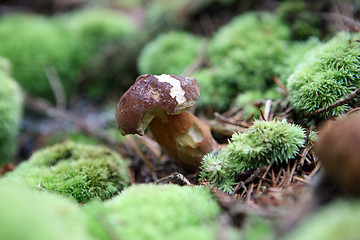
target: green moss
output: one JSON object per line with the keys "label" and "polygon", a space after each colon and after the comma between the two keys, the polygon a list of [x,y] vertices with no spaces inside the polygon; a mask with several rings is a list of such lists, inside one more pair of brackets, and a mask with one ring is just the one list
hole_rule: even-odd
{"label": "green moss", "polygon": [[6,177],[10,182],[18,182],[36,188],[61,194],[82,203],[85,203],[92,199],[107,199],[121,192],[129,183],[129,179],[125,161],[115,152],[105,147],[77,144],[73,142],[65,142],[38,151],[27,161],[18,166],[14,171],[9,173]]}
{"label": "green moss", "polygon": [[51,67],[55,68],[65,89],[66,93],[70,93],[73,87],[78,70],[73,68],[71,58],[74,47],[69,35],[63,28],[56,24],[49,18],[37,15],[23,14],[9,14],[0,18],[0,50],[0,54],[10,60],[13,65],[13,76],[27,92],[48,99],[54,99],[53,92],[50,86],[49,81],[45,73],[46,69]]}
{"label": "green moss", "polygon": [[241,109],[243,114],[243,118],[248,118],[252,116],[253,118],[258,119],[260,116],[259,106],[256,105],[260,105],[263,111],[265,106],[262,102],[266,100],[270,100],[281,99],[284,97],[282,94],[277,91],[275,87],[271,87],[265,91],[251,90],[245,91],[245,92],[238,95],[235,102],[235,106]]}
{"label": "green moss", "polygon": [[312,36],[321,37],[321,21],[318,15],[313,12],[309,9],[304,1],[298,0],[286,0],[281,3],[277,11],[278,16],[285,22],[290,25],[292,35],[294,39],[306,39]]}
{"label": "green moss", "polygon": [[228,86],[227,97],[229,102],[233,97],[241,92],[251,89],[266,90],[273,82],[272,78],[275,73],[275,65],[282,61],[289,36],[289,29],[280,20],[270,13],[257,13],[251,12],[239,16],[234,19],[228,24],[224,26],[214,35],[209,44],[209,55],[212,66],[215,68],[215,88],[225,85]]}
{"label": "green moss", "polygon": [[10,161],[12,157],[15,152],[17,144],[16,140],[20,125],[22,114],[22,109],[23,101],[21,91],[17,83],[10,77],[0,68],[0,166],[5,163]]}
{"label": "green moss", "polygon": [[358,226],[360,219],[360,201],[338,200],[322,208],[313,214],[307,217],[286,237],[283,239],[294,240],[302,239],[315,240],[331,240],[342,239],[347,240],[358,239],[360,234],[360,230]]}
{"label": "green moss", "polygon": [[253,169],[270,164],[272,162],[279,164],[286,162],[290,159],[295,157],[305,142],[305,134],[303,129],[299,126],[289,123],[285,119],[281,121],[255,121],[253,125],[244,133],[234,133],[228,145],[217,154],[211,153],[204,156],[201,168],[202,170],[200,174],[201,179],[206,179],[226,192],[231,193],[236,182],[236,177],[238,173],[246,170]]}
{"label": "green moss", "polygon": [[94,202],[84,207],[96,223],[91,227],[92,231],[98,239],[113,239],[110,235],[120,239],[175,239],[216,239],[217,226],[216,228],[217,219],[220,209],[208,190],[198,187],[181,187],[173,184],[165,185],[141,184],[143,185],[134,185],[125,190],[118,196],[101,204]]}
{"label": "green moss", "polygon": [[[360,87],[360,44],[358,41],[360,34],[340,33],[328,42],[314,49],[309,57],[302,63],[298,65],[295,71],[288,79],[288,88],[290,92],[290,100],[296,110],[306,115],[314,110],[327,107],[342,98],[346,96],[351,92]],[[359,99],[357,99],[347,104],[337,107],[330,111],[318,115],[318,119],[322,119],[338,115],[343,113]]]}
{"label": "green moss", "polygon": [[0,209],[1,213],[0,222],[0,233],[1,239],[12,240],[26,239],[27,240],[88,240],[93,239],[87,231],[85,214],[82,213],[76,203],[57,195],[33,190],[17,185],[0,182]]}
{"label": "green moss", "polygon": [[305,41],[297,41],[291,42],[286,50],[286,56],[280,64],[275,68],[278,76],[283,83],[287,83],[287,80],[289,77],[295,70],[298,64],[305,60],[308,56],[310,54],[311,50],[321,45],[321,42],[316,38],[311,38]]}
{"label": "green moss", "polygon": [[141,74],[170,74],[179,75],[196,59],[201,43],[201,38],[195,36],[189,33],[178,31],[173,31],[171,32],[165,33],[158,36],[152,41],[145,46],[140,55],[138,61],[138,68]]}

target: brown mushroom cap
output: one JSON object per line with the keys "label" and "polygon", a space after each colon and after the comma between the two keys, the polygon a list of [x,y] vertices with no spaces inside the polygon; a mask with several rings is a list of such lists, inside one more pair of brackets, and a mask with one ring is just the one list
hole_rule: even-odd
{"label": "brown mushroom cap", "polygon": [[143,135],[145,128],[154,117],[162,118],[163,113],[172,114],[178,114],[186,110],[193,105],[198,99],[200,95],[200,86],[194,78],[177,76],[175,75],[156,75],[146,74],[138,77],[136,81],[120,99],[116,111],[116,117],[118,128],[122,134],[136,134]]}

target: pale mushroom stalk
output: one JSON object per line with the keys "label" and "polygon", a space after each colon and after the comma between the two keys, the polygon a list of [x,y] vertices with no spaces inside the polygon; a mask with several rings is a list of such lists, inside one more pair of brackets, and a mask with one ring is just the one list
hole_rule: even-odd
{"label": "pale mushroom stalk", "polygon": [[164,74],[159,76],[147,74],[139,76],[133,86],[123,95],[119,101],[116,112],[116,117],[119,129],[122,134],[136,134],[143,135],[148,124],[155,139],[166,153],[168,153],[176,162],[179,165],[190,171],[197,171],[205,154],[215,149],[217,145],[211,134],[209,126],[202,122],[192,114],[186,110],[195,104],[200,94],[200,88],[197,82],[194,78],[189,78],[173,75],[166,75]]}

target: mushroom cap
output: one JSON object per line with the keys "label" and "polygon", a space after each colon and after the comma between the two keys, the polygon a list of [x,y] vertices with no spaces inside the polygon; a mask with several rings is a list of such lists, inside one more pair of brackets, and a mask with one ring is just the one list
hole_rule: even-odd
{"label": "mushroom cap", "polygon": [[164,112],[169,115],[174,114],[179,114],[195,104],[200,95],[200,87],[196,79],[189,77],[185,77],[174,75],[157,75],[145,74],[138,77],[135,82],[125,93],[120,99],[116,111],[116,117],[118,128],[123,135],[128,134],[136,134],[143,135],[146,127],[154,117],[163,118],[166,116]]}

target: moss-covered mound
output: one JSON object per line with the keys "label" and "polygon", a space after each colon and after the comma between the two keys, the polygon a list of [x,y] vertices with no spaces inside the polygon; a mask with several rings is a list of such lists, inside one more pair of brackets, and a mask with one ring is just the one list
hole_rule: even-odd
{"label": "moss-covered mound", "polygon": [[99,239],[135,239],[171,239],[175,240],[179,239],[216,239],[217,227],[217,217],[220,212],[220,209],[208,190],[198,187],[182,187],[175,185],[159,185],[146,184],[142,185],[135,185],[125,190],[118,196],[103,203],[94,202],[84,207],[94,221],[91,227],[93,234]]}
{"label": "moss-covered mound", "polygon": [[[289,28],[275,16],[269,13],[256,12],[249,12],[241,15],[232,20],[230,23],[222,27],[212,38],[209,44],[209,57],[212,65],[216,70],[214,79],[216,88],[225,85],[229,86],[225,96],[221,96],[222,101],[226,101],[224,105],[228,106],[234,96],[241,92],[251,89],[266,90],[273,82],[272,78],[275,73],[275,66],[282,61],[290,34]],[[221,93],[209,93],[212,95]]]}
{"label": "moss-covered mound", "polygon": [[10,60],[13,65],[13,74],[15,79],[19,82],[22,87],[30,93],[48,99],[54,99],[54,95],[51,89],[48,77],[44,71],[51,69],[51,77],[54,78],[58,75],[64,88],[67,93],[71,91],[77,74],[77,70],[73,65],[71,55],[74,50],[74,46],[67,31],[47,17],[37,15],[23,14],[9,14],[0,18],[0,54]]}
{"label": "moss-covered mound", "polygon": [[300,149],[305,143],[305,132],[301,127],[294,124],[288,123],[285,119],[281,121],[255,121],[253,125],[244,133],[234,133],[228,145],[217,154],[211,153],[204,156],[201,168],[202,170],[200,175],[202,179],[208,180],[226,192],[233,192],[233,187],[236,183],[236,177],[238,173],[247,170],[257,168],[261,166],[265,166],[273,162],[277,164],[283,163],[296,156]]}
{"label": "moss-covered mound", "polygon": [[5,163],[10,161],[16,149],[17,144],[16,139],[19,129],[22,113],[22,104],[23,104],[21,91],[18,85],[4,70],[8,71],[10,67],[9,62],[4,59],[0,59],[4,63],[4,67],[0,67],[0,166]]}
{"label": "moss-covered mound", "polygon": [[201,43],[201,38],[195,36],[189,33],[178,31],[174,31],[166,33],[160,35],[145,46],[140,55],[138,61],[138,68],[141,74],[169,74],[180,75],[197,57]]}
{"label": "moss-covered mound", "polygon": [[338,200],[324,207],[315,213],[304,219],[285,239],[288,240],[301,240],[305,239],[310,240],[333,240],[342,239],[347,240],[358,239],[360,234],[359,224],[360,218],[360,201]]}
{"label": "moss-covered mound", "polygon": [[6,240],[50,240],[89,240],[93,239],[86,229],[86,215],[82,213],[76,203],[57,195],[33,190],[22,186],[0,182],[0,210],[1,214],[0,221],[0,238]]}
{"label": "moss-covered mound", "polygon": [[23,163],[5,177],[10,182],[18,182],[39,189],[58,193],[73,199],[81,203],[85,203],[92,199],[107,199],[121,192],[129,183],[129,179],[125,161],[115,152],[105,147],[87,145],[70,142],[65,142],[38,151],[27,161]]}
{"label": "moss-covered mound", "polygon": [[[358,41],[360,34],[340,33],[328,42],[319,47],[315,48],[312,52],[310,56],[305,59],[302,64],[299,64],[295,71],[288,79],[288,88],[290,92],[290,100],[296,110],[306,115],[315,110],[327,107],[342,98],[343,98],[356,89],[360,87],[360,44]],[[318,115],[317,118],[322,119],[341,114],[358,102],[358,98],[347,104],[335,108],[330,111]]]}

